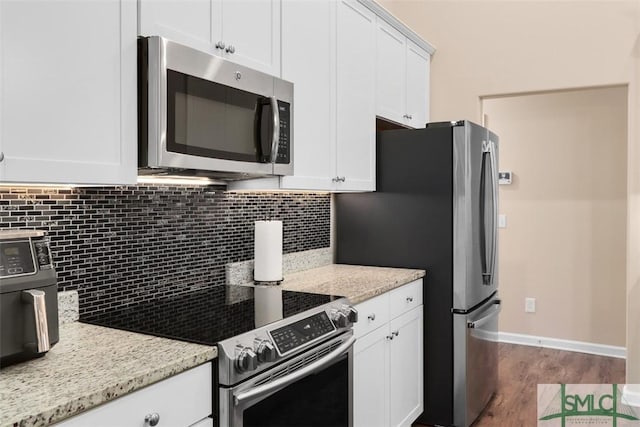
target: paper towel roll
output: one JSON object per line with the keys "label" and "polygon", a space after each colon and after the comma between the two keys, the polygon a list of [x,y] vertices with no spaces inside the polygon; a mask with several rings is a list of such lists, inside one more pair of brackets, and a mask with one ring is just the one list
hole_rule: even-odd
{"label": "paper towel roll", "polygon": [[254,280],[260,282],[277,282],[283,280],[282,269],[282,221],[255,221],[255,228],[254,259]]}

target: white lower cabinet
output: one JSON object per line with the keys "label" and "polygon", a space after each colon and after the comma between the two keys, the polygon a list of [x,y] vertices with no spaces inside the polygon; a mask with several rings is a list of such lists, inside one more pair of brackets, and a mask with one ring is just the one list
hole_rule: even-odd
{"label": "white lower cabinet", "polygon": [[[139,427],[151,425],[177,427],[213,427],[213,420],[209,417],[212,413],[212,363],[207,363],[174,376],[119,398],[64,421],[56,425],[60,427],[84,427],[88,426],[97,427]],[[144,420],[148,417],[158,419],[157,424]]]}
{"label": "white lower cabinet", "polygon": [[354,349],[354,427],[385,427],[410,426],[423,411],[423,325],[422,280],[420,279],[390,292],[368,300],[356,306],[360,319],[355,328],[356,342]]}

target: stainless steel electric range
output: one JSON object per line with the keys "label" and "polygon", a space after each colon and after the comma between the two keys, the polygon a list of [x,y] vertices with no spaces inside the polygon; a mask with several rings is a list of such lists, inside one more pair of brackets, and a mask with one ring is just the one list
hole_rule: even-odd
{"label": "stainless steel electric range", "polygon": [[352,365],[354,340],[352,326],[357,320],[357,312],[344,297],[289,291],[276,287],[215,286],[80,317],[84,322],[218,347],[217,369],[214,369],[214,420],[220,427],[287,426],[328,426],[343,427],[352,425]]}

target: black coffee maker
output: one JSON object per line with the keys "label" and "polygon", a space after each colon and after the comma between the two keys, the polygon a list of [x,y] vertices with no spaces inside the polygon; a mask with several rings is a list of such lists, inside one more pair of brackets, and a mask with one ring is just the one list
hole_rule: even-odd
{"label": "black coffee maker", "polygon": [[42,356],[59,340],[57,285],[56,276],[51,257],[48,242],[43,231],[33,230],[9,230],[0,232],[0,367]]}

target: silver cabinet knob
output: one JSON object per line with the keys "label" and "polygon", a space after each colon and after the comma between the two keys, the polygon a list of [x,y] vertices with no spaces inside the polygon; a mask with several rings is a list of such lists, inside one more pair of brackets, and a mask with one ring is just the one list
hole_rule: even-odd
{"label": "silver cabinet knob", "polygon": [[146,427],[148,425],[152,427],[157,426],[160,420],[160,415],[157,413],[153,413],[151,414],[147,414],[144,419]]}
{"label": "silver cabinet knob", "polygon": [[233,45],[229,45],[225,50],[226,52],[231,54],[235,53],[235,47]]}
{"label": "silver cabinet knob", "polygon": [[367,317],[370,321],[374,321],[376,317],[375,314],[376,313],[371,313],[373,314],[368,315],[368,317]]}
{"label": "silver cabinet knob", "polygon": [[412,120],[412,115],[408,115],[408,119],[411,120]]}
{"label": "silver cabinet knob", "polygon": [[393,335],[389,335],[385,337],[387,341],[390,341],[394,339],[394,336]]}
{"label": "silver cabinet knob", "polygon": [[396,336],[395,337],[399,336],[399,331],[397,330],[392,332],[392,336]]}
{"label": "silver cabinet knob", "polygon": [[413,297],[407,297],[406,299],[407,303],[409,303],[413,302]]}
{"label": "silver cabinet knob", "polygon": [[218,49],[225,49],[225,47],[226,47],[224,42],[222,41],[218,41],[215,46]]}
{"label": "silver cabinet knob", "polygon": [[341,182],[345,182],[346,178],[343,176],[341,177],[339,177],[339,179]]}
{"label": "silver cabinet knob", "polygon": [[0,161],[1,163],[4,159],[4,157],[5,157],[3,152],[0,152]]}

